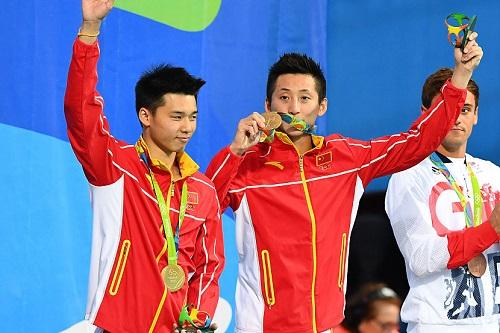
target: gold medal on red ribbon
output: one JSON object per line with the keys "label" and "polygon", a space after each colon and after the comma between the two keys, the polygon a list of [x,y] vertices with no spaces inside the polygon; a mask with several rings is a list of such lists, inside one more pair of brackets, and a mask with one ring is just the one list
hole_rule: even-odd
{"label": "gold medal on red ribbon", "polygon": [[166,286],[170,292],[174,292],[180,290],[184,284],[185,280],[185,274],[183,269],[179,265],[175,264],[168,265],[162,270],[161,274]]}
{"label": "gold medal on red ribbon", "polygon": [[264,117],[265,121],[265,126],[262,130],[269,131],[270,131],[277,128],[281,125],[282,121],[281,117],[280,116],[277,112],[265,112],[261,115]]}
{"label": "gold medal on red ribbon", "polygon": [[487,262],[485,257],[483,254],[479,254],[479,255],[470,260],[467,265],[468,269],[471,274],[472,275],[478,278],[482,276],[485,272],[487,267]]}

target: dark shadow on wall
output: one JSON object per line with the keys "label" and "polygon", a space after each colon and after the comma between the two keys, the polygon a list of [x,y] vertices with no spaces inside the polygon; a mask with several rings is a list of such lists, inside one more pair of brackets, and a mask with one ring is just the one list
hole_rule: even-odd
{"label": "dark shadow on wall", "polygon": [[350,242],[350,250],[348,259],[347,298],[363,284],[369,282],[382,282],[387,284],[391,288],[403,299],[406,297],[409,289],[406,276],[404,260],[399,250],[392,231],[389,220],[385,212],[384,205],[385,192],[372,192],[364,194],[360,202],[358,213],[352,232]]}

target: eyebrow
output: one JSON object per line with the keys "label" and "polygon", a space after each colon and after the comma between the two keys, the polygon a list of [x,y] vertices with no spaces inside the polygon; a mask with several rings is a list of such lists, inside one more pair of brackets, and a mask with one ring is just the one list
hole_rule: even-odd
{"label": "eyebrow", "polygon": [[198,113],[198,110],[195,110],[189,113],[190,112],[182,111],[177,111],[175,110],[171,112],[171,114],[184,115],[193,115]]}
{"label": "eyebrow", "polygon": [[[287,88],[281,88],[277,91],[281,91],[288,92],[292,90],[288,88]],[[300,89],[299,92],[306,92],[310,93],[312,91],[308,89]]]}

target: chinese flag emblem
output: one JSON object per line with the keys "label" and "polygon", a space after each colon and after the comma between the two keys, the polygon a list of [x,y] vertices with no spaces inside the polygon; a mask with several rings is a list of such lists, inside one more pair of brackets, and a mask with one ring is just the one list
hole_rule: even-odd
{"label": "chinese flag emblem", "polygon": [[187,203],[190,204],[198,204],[198,193],[196,192],[190,192],[188,191]]}
{"label": "chinese flag emblem", "polygon": [[322,166],[328,164],[332,162],[332,151],[319,155],[316,156],[316,165],[318,166]]}

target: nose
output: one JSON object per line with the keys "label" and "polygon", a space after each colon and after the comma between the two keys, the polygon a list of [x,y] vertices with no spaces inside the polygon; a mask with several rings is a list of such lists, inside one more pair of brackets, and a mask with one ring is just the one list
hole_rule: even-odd
{"label": "nose", "polygon": [[188,117],[185,117],[182,121],[181,123],[180,130],[183,133],[191,133],[194,131],[195,125],[195,121],[191,121]]}
{"label": "nose", "polygon": [[299,113],[300,111],[300,104],[298,100],[293,98],[289,104],[288,111],[289,114],[295,115]]}

